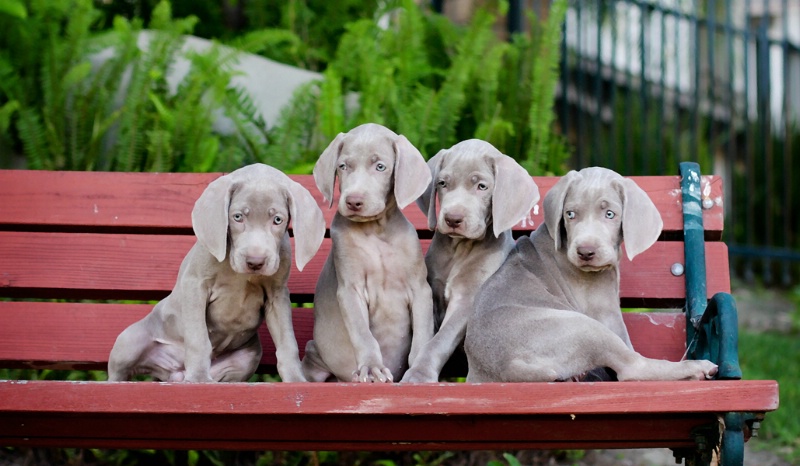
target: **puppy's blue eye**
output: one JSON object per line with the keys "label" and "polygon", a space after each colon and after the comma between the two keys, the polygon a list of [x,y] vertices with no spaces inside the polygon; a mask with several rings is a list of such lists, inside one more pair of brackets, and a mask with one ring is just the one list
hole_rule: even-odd
{"label": "puppy's blue eye", "polygon": [[615,218],[615,214],[613,211],[609,210],[607,210],[605,215],[607,219],[611,219]]}
{"label": "puppy's blue eye", "polygon": [[275,225],[279,225],[283,223],[283,218],[280,216],[276,216],[273,221]]}
{"label": "puppy's blue eye", "polygon": [[338,169],[343,171],[347,168],[345,163],[342,163],[338,165]]}
{"label": "puppy's blue eye", "polygon": [[573,219],[576,217],[576,213],[573,211],[566,211],[566,217],[569,219]]}
{"label": "puppy's blue eye", "polygon": [[377,162],[376,169],[377,171],[381,172],[385,171],[387,167],[386,166],[384,163],[380,162],[378,164]]}
{"label": "puppy's blue eye", "polygon": [[484,191],[488,189],[488,185],[484,183],[479,183],[478,185],[478,189],[482,191]]}
{"label": "puppy's blue eye", "polygon": [[437,182],[437,186],[441,188],[445,188],[447,185],[447,183],[443,180],[438,180]]}
{"label": "puppy's blue eye", "polygon": [[243,220],[244,219],[243,214],[239,213],[235,213],[232,217],[235,222],[241,223]]}

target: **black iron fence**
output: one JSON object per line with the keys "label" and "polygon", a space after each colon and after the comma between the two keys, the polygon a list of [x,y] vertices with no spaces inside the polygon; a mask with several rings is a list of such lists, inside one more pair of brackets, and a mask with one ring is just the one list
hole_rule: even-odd
{"label": "black iron fence", "polygon": [[723,175],[725,182],[726,233],[734,272],[749,280],[760,279],[768,284],[792,285],[800,278],[800,139],[800,1],[790,0],[571,0],[562,43],[561,77],[557,103],[558,122],[574,148],[574,166],[603,165],[628,175],[676,174],[679,160],[698,161],[704,173]]}

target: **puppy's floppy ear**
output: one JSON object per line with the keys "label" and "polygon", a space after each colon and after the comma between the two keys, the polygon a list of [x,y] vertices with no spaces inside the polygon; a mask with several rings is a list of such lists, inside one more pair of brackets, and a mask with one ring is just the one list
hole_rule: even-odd
{"label": "puppy's floppy ear", "polygon": [[561,223],[563,219],[563,211],[565,199],[570,185],[583,177],[575,170],[569,172],[558,180],[558,181],[548,192],[545,196],[543,203],[545,222],[550,236],[554,239],[555,249],[559,250],[561,246]]}
{"label": "puppy's floppy ear", "polygon": [[195,203],[192,213],[192,226],[198,241],[221,263],[227,255],[228,217],[231,195],[234,185],[232,175],[225,175],[211,182]]}
{"label": "puppy's floppy ear", "polygon": [[329,201],[329,207],[333,206],[334,187],[337,170],[337,160],[340,155],[346,133],[339,133],[323,152],[320,156],[315,165],[313,170],[313,174],[316,185],[326,200]]}
{"label": "puppy's floppy ear", "polygon": [[444,157],[447,152],[447,149],[442,149],[433,157],[428,160],[427,165],[431,173],[431,180],[426,190],[416,201],[419,208],[427,215],[428,227],[431,230],[435,230],[437,222],[436,204],[437,200],[437,187],[436,185],[438,174],[441,168]]}
{"label": "puppy's floppy ear", "polygon": [[645,191],[640,188],[635,182],[627,178],[623,178],[617,182],[623,199],[622,225],[623,239],[627,256],[630,261],[637,255],[643,252],[655,243],[660,235],[663,224],[659,211]]}
{"label": "puppy's floppy ear", "polygon": [[511,228],[528,214],[532,208],[540,198],[538,187],[525,169],[512,158],[506,155],[501,154],[493,158],[494,166],[494,188],[492,196],[492,206],[493,228],[494,233],[497,238],[502,232]]}
{"label": "puppy's floppy ear", "polygon": [[298,270],[302,271],[304,267],[316,253],[322,243],[325,234],[326,226],[323,214],[310,192],[300,184],[293,181],[287,177],[288,196],[287,196],[295,242],[295,262]]}
{"label": "puppy's floppy ear", "polygon": [[422,195],[428,187],[431,180],[431,173],[424,159],[418,149],[411,144],[405,136],[399,135],[393,142],[395,152],[394,181],[394,193],[398,207],[402,209]]}

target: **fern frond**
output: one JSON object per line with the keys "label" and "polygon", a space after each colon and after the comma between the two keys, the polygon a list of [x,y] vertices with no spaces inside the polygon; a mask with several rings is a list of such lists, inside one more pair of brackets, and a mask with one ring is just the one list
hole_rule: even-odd
{"label": "fern frond", "polygon": [[560,57],[559,50],[563,24],[567,9],[567,0],[555,0],[552,4],[539,41],[538,46],[535,50],[536,58],[531,75],[532,89],[531,106],[529,114],[529,122],[531,133],[531,142],[526,159],[528,165],[535,168],[546,167],[553,168],[557,161],[549,161],[552,129],[552,123],[555,117],[552,107],[555,90],[559,75],[558,65]]}
{"label": "fern frond", "polygon": [[34,169],[50,169],[57,168],[48,163],[50,159],[47,147],[47,137],[45,128],[40,119],[38,112],[31,108],[22,108],[19,112],[19,118],[17,124],[18,132],[24,148],[29,168]]}

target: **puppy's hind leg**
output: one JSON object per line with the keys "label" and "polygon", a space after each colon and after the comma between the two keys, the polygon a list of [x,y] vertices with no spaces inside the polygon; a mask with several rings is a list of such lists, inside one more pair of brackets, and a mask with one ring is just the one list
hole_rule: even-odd
{"label": "puppy's hind leg", "polygon": [[257,369],[261,359],[262,353],[262,348],[257,334],[255,334],[244,346],[235,351],[226,354],[212,360],[210,370],[210,376],[213,380],[221,382],[245,382],[254,374]]}
{"label": "puppy's hind leg", "polygon": [[629,348],[618,338],[613,339],[607,338],[605,344],[599,348],[607,359],[604,366],[609,367],[615,371],[619,381],[698,380],[712,379],[717,371],[717,366],[709,361],[703,360],[689,360],[678,362],[647,358]]}
{"label": "puppy's hind leg", "polygon": [[717,366],[708,360],[688,360],[676,362],[646,358],[633,351],[629,350],[634,356],[632,361],[616,367],[612,367],[617,373],[618,381],[635,380],[645,381],[650,380],[701,380],[712,379],[717,372]]}
{"label": "puppy's hind leg", "polygon": [[108,381],[128,381],[131,376],[142,372],[136,369],[142,365],[143,359],[145,359],[155,342],[148,331],[144,319],[129,326],[118,336],[109,356],[108,367]]}
{"label": "puppy's hind leg", "polygon": [[303,373],[306,378],[310,382],[326,382],[333,374],[327,367],[319,353],[319,351],[314,340],[309,340],[306,345],[305,354],[301,362]]}

